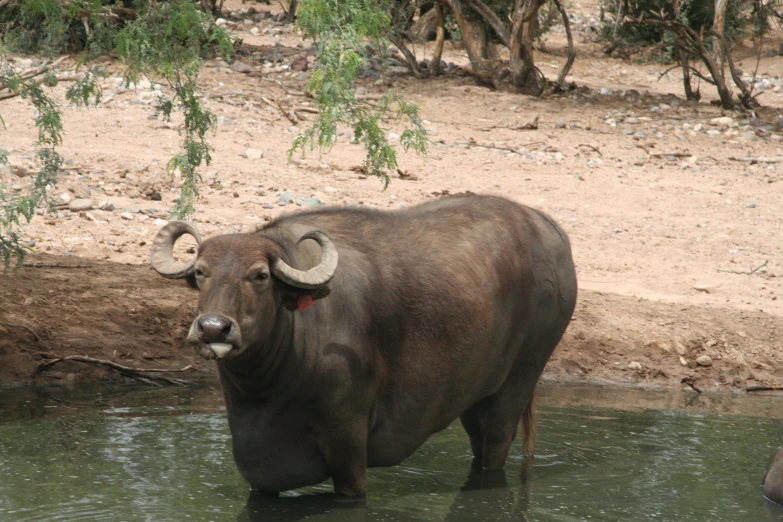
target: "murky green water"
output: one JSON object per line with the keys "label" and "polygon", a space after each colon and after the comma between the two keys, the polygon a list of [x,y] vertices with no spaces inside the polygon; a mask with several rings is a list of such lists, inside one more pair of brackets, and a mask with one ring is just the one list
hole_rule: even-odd
{"label": "murky green water", "polygon": [[470,474],[471,456],[467,437],[458,424],[435,436],[401,466],[370,471],[368,499],[361,505],[336,501],[327,495],[329,484],[273,500],[253,497],[234,466],[220,393],[215,387],[179,390],[104,389],[100,391],[0,391],[0,521],[122,520],[131,521],[227,520],[438,521],[754,521],[783,520],[761,500],[760,482],[769,459],[783,442],[783,397],[771,395],[756,397],[729,395],[696,396],[686,393],[545,385],[540,391],[537,454],[534,464],[523,469],[520,445],[516,446],[505,473]]}

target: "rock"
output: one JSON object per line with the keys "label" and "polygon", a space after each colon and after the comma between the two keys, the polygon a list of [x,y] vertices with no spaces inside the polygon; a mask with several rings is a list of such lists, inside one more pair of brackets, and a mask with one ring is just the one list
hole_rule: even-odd
{"label": "rock", "polygon": [[153,222],[156,227],[162,227],[168,224],[168,221],[158,218]]}
{"label": "rock", "polygon": [[314,208],[323,206],[322,201],[318,198],[302,198],[299,203],[301,207],[306,208]]}
{"label": "rock", "polygon": [[120,214],[121,218],[127,220],[133,220],[134,218],[133,214],[132,214],[129,212],[124,212]]}
{"label": "rock", "polygon": [[86,211],[92,209],[93,203],[91,199],[81,198],[73,199],[69,204],[69,210],[73,212]]}
{"label": "rock", "polygon": [[74,195],[77,199],[89,199],[92,195],[92,191],[86,183],[81,183],[79,187],[75,188]]}
{"label": "rock", "polygon": [[395,133],[391,132],[387,135],[387,137],[388,141],[392,144],[397,143],[399,140],[399,135]]}
{"label": "rock", "polygon": [[307,58],[307,54],[300,54],[293,57],[290,65],[291,69],[298,72],[302,72],[307,71],[309,66]]}
{"label": "rock", "polygon": [[700,356],[696,359],[696,363],[701,366],[706,367],[708,367],[712,365],[712,358],[705,354]]}
{"label": "rock", "polygon": [[769,57],[773,57],[778,56],[778,50],[774,49],[768,49],[766,53],[766,56]]}
{"label": "rock", "polygon": [[623,123],[630,124],[636,124],[640,123],[640,120],[638,118],[632,117],[626,117],[623,121]]}
{"label": "rock", "polygon": [[32,176],[34,173],[30,171],[26,168],[21,166],[11,166],[10,169],[11,173],[21,178]]}
{"label": "rock", "polygon": [[746,204],[746,208],[756,208],[756,203],[754,202],[750,202]]}
{"label": "rock", "polygon": [[639,362],[635,361],[632,361],[628,364],[628,368],[632,370],[642,370],[642,366]]}
{"label": "rock", "polygon": [[285,206],[292,202],[294,202],[299,199],[299,198],[292,193],[287,191],[285,191],[279,195],[278,202],[278,206]]}
{"label": "rock", "polygon": [[730,117],[724,116],[722,117],[714,118],[710,120],[710,123],[715,126],[722,126],[726,127],[731,125],[734,123],[734,119]]}
{"label": "rock", "polygon": [[603,95],[611,95],[613,91],[612,90],[612,89],[604,87],[600,89],[600,94]]}
{"label": "rock", "polygon": [[248,73],[252,71],[252,67],[245,63],[238,60],[236,60],[231,64],[231,68],[235,71],[241,73]]}
{"label": "rock", "polygon": [[641,130],[640,130],[636,132],[635,132],[633,136],[637,138],[645,138],[647,137],[647,133],[645,131]]}
{"label": "rock", "polygon": [[714,293],[714,288],[710,286],[702,284],[698,284],[693,286],[693,289],[700,292],[707,293],[709,294]]}
{"label": "rock", "polygon": [[560,129],[566,128],[566,123],[564,118],[561,118],[557,120],[555,124],[555,128]]}
{"label": "rock", "polygon": [[362,87],[358,87],[355,91],[355,96],[358,97],[366,96],[368,92],[366,88]]}
{"label": "rock", "polygon": [[752,141],[757,139],[757,135],[753,132],[752,131],[742,132],[741,136],[744,140],[748,141]]}
{"label": "rock", "polygon": [[262,208],[267,209],[273,209],[274,207],[273,205],[268,203],[264,203],[263,205],[262,203]]}
{"label": "rock", "polygon": [[259,159],[263,157],[263,153],[261,150],[249,148],[239,154],[242,157],[248,159]]}
{"label": "rock", "polygon": [[215,25],[219,27],[227,24],[227,20],[224,18],[217,18],[215,21]]}
{"label": "rock", "polygon": [[100,203],[98,207],[100,210],[107,211],[114,211],[115,207],[113,203],[109,200],[105,200]]}
{"label": "rock", "polygon": [[68,192],[64,193],[60,195],[60,200],[65,204],[69,204],[73,199],[72,195]]}

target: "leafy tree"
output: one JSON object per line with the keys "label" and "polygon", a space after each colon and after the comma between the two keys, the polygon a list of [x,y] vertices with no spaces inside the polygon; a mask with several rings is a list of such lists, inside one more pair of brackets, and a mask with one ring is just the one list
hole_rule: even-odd
{"label": "leafy tree", "polygon": [[[202,104],[198,91],[199,73],[203,57],[217,54],[229,60],[234,48],[227,33],[213,24],[209,13],[221,9],[215,1],[169,0],[161,3],[142,0],[74,0],[66,3],[55,0],[11,0],[11,5],[0,13],[0,35],[10,50],[18,52],[34,52],[52,56],[65,52],[81,52],[81,63],[87,65],[93,57],[112,52],[126,65],[125,80],[132,84],[142,78],[163,82],[169,89],[158,97],[156,111],[164,120],[180,119],[181,150],[168,162],[168,174],[182,176],[183,185],[171,213],[180,219],[192,214],[198,193],[199,167],[212,161],[208,135],[215,130],[216,117]],[[355,98],[353,86],[357,73],[367,59],[364,42],[368,38],[379,52],[387,47],[383,36],[389,32],[388,4],[367,0],[307,0],[288,2],[288,14],[298,13],[302,35],[316,40],[321,54],[308,88],[321,112],[313,124],[295,139],[289,154],[316,149],[326,151],[336,142],[338,124],[353,127],[355,141],[365,145],[367,171],[382,178],[386,187],[390,180],[387,171],[397,168],[396,153],[382,125],[393,119],[405,118],[409,126],[400,136],[401,147],[423,153],[427,143],[417,107],[390,93],[371,106]],[[56,149],[62,138],[60,108],[41,85],[53,87],[56,83],[52,74],[42,82],[34,78],[24,78],[6,64],[0,73],[0,89],[30,99],[38,113],[40,171],[27,193],[17,195],[0,186],[0,256],[8,267],[15,257],[20,265],[26,253],[20,229],[23,221],[29,221],[39,206],[48,204],[47,192],[55,183],[61,159]],[[83,78],[68,91],[68,99],[79,106],[100,98],[100,69],[89,69]],[[0,151],[0,164],[8,159]]]}

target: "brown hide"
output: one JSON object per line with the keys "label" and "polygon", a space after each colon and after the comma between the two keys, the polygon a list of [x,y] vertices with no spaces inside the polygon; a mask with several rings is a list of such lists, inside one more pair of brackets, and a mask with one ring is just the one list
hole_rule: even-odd
{"label": "brown hide", "polygon": [[[397,465],[431,436],[459,417],[470,437],[476,467],[502,468],[521,417],[531,405],[536,382],[571,318],[576,298],[576,279],[568,238],[547,215],[498,197],[470,196],[449,198],[394,212],[359,209],[329,209],[291,214],[275,220],[255,233],[220,236],[206,240],[199,249],[196,278],[200,289],[199,314],[188,338],[206,355],[211,344],[229,352],[218,361],[227,407],[235,459],[241,472],[256,490],[280,491],[317,483],[332,477],[337,493],[360,494],[365,490],[367,467]],[[304,271],[321,262],[321,248],[312,240],[296,243],[305,232],[322,230],[335,244],[340,258],[331,281],[317,288],[297,288],[273,276],[277,260]],[[314,303],[299,310],[296,303],[310,303]]]}

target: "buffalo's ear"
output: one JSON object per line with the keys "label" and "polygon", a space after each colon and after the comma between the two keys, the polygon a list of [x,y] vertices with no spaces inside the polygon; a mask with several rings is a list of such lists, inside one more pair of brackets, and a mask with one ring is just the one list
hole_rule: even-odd
{"label": "buffalo's ear", "polygon": [[326,286],[314,289],[301,289],[293,287],[289,285],[284,285],[285,289],[282,301],[283,305],[289,310],[302,310],[309,307],[308,302],[311,304],[316,300],[327,297],[331,290]]}

